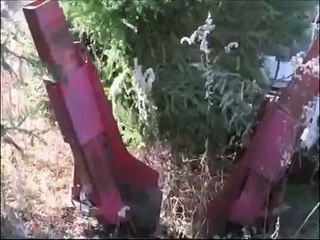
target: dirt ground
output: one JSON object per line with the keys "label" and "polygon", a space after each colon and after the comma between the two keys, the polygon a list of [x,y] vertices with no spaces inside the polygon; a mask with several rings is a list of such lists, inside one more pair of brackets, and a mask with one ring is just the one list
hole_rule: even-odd
{"label": "dirt ground", "polygon": [[[97,229],[97,222],[93,219],[82,216],[73,209],[71,202],[70,190],[72,182],[73,164],[70,148],[63,140],[56,123],[52,120],[50,110],[44,99],[47,99],[41,79],[34,74],[24,60],[20,62],[17,57],[9,54],[6,59],[17,73],[12,75],[6,70],[1,67],[1,123],[10,128],[5,131],[1,130],[1,238],[59,238],[88,238],[94,235],[93,229]],[[192,189],[201,189],[202,177],[196,176],[188,171],[179,170],[167,163],[170,155],[165,148],[162,153],[154,152],[152,158],[163,158],[162,172],[164,196],[161,215],[161,223],[172,236],[182,235],[190,237],[191,233],[191,219],[190,215],[201,199],[200,195]],[[299,232],[296,232],[309,214],[319,201],[319,188],[306,185],[295,185],[287,185],[286,200],[291,209],[281,215],[280,224],[279,238],[292,237],[310,239],[319,239],[319,207]],[[25,41],[21,43],[11,40],[9,48],[22,57],[26,52],[35,50],[32,45],[26,45]],[[15,5],[17,11],[15,17],[25,35],[25,39],[30,39],[20,7]],[[185,214],[175,215],[176,206],[183,206]],[[159,227],[159,237],[165,235]],[[218,180],[216,184],[222,184]]]}

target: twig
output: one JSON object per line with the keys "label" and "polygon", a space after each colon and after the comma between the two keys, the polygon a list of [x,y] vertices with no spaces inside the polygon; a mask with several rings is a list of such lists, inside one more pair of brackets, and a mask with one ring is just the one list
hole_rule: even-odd
{"label": "twig", "polygon": [[13,138],[7,135],[3,136],[2,135],[1,139],[3,142],[14,146],[20,153],[23,153],[23,149],[12,139]]}
{"label": "twig", "polygon": [[[51,128],[42,130],[40,131],[31,130],[27,130],[22,128],[9,128],[6,130],[14,130],[22,133],[25,134],[29,135],[29,136],[37,138],[40,142],[46,145],[47,143],[45,139],[40,136],[42,134],[46,133],[51,130]],[[34,133],[35,132],[37,133]]]}
{"label": "twig", "polygon": [[266,236],[267,221],[268,215],[268,211],[270,198],[271,188],[271,178],[269,181],[269,187],[268,191],[267,200],[265,208],[264,223],[263,232],[263,236]]}
{"label": "twig", "polygon": [[320,204],[320,202],[317,203],[317,204],[309,214],[301,225],[296,232],[293,238],[296,238],[300,232],[301,230],[305,225],[314,212],[317,210]]}
{"label": "twig", "polygon": [[277,79],[278,74],[280,67],[280,61],[278,57],[277,59],[277,64],[275,74],[273,81],[275,82]]}
{"label": "twig", "polygon": [[279,217],[278,215],[277,220],[274,232],[271,234],[271,239],[277,239],[279,235],[280,227],[280,215]]}

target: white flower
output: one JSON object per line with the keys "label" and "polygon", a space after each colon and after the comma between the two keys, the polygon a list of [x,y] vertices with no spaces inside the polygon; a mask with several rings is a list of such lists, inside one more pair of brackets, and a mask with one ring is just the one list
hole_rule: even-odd
{"label": "white flower", "polygon": [[182,39],[181,37],[180,44],[184,44],[182,43],[186,42],[190,45],[193,43],[190,38],[186,37],[183,37]]}
{"label": "white flower", "polygon": [[130,207],[129,206],[125,206],[121,208],[118,213],[118,217],[123,218],[127,217],[126,216],[126,211],[129,211],[130,209]]}
{"label": "white flower", "polygon": [[239,46],[240,45],[236,42],[231,42],[226,46],[225,47],[225,51],[226,53],[230,53],[231,49],[234,48],[238,48]]}
{"label": "white flower", "polygon": [[291,163],[291,154],[289,152],[285,151],[282,156],[281,163],[281,167],[286,167],[290,165]]}

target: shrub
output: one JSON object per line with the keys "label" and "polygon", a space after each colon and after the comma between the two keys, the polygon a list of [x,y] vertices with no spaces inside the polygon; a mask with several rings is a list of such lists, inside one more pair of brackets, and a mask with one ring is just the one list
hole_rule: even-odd
{"label": "shrub", "polygon": [[[221,1],[199,0],[133,0],[129,1],[111,0],[97,0],[93,1],[64,1],[63,5],[74,29],[81,38],[85,37],[94,57],[104,82],[106,92],[112,100],[124,138],[128,144],[137,146],[138,143],[150,141],[150,136],[168,140],[176,151],[197,154],[202,153],[205,149],[204,141],[211,135],[210,146],[217,146],[211,152],[216,153],[226,145],[229,134],[241,135],[249,131],[254,121],[260,98],[260,89],[267,87],[263,84],[259,61],[261,54],[267,53],[273,45],[291,46],[295,40],[299,40],[302,33],[309,25],[308,20],[303,17],[304,12],[308,10],[315,4],[311,1],[293,1],[289,3],[284,1]],[[208,53],[199,50],[197,46],[181,44],[180,39],[185,36],[189,36],[206,18],[208,11],[212,14],[214,29],[213,34],[207,35]],[[134,68],[133,60],[135,57],[144,68],[152,68],[156,78],[150,93],[144,92],[135,86],[133,74]],[[138,106],[142,98],[150,100],[144,109]],[[237,43],[237,48],[233,48],[228,43]],[[142,113],[147,113],[147,118],[141,118]],[[203,51],[205,46],[201,45]]]}

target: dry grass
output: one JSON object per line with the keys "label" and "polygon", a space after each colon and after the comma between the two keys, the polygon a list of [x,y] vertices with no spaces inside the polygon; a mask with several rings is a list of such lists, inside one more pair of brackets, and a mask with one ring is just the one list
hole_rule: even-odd
{"label": "dry grass", "polygon": [[[29,235],[35,237],[83,237],[83,230],[90,228],[88,221],[73,211],[66,217],[63,208],[70,206],[71,201],[70,190],[72,182],[73,163],[72,154],[68,145],[64,143],[59,129],[48,117],[47,108],[42,108],[37,111],[27,111],[39,102],[46,98],[43,85],[39,84],[40,80],[31,75],[25,74],[29,78],[18,79],[12,78],[8,72],[2,71],[1,84],[1,104],[3,124],[13,129],[6,131],[5,137],[12,139],[24,152],[21,152],[9,143],[1,142],[1,188],[3,204],[1,210],[3,223],[2,228],[2,236]],[[188,163],[181,168],[176,167],[167,146],[155,150],[141,151],[138,157],[161,172],[161,181],[164,194],[161,217],[161,225],[166,227],[166,233],[158,233],[162,235],[176,237],[180,236],[191,237],[192,231],[192,220],[194,212],[210,194],[207,191],[211,177],[207,174],[197,175],[191,171]],[[222,179],[217,179],[215,189],[217,190],[223,187],[217,183]],[[20,127],[14,127],[22,120]],[[22,83],[29,83],[28,88]],[[31,90],[36,87],[38,91]]]}
{"label": "dry grass", "polygon": [[216,176],[209,173],[205,159],[195,159],[202,167],[201,174],[192,171],[190,165],[190,161],[185,160],[181,166],[177,166],[176,161],[178,159],[173,159],[170,153],[170,148],[164,144],[156,147],[141,151],[139,154],[135,154],[138,158],[145,162],[160,173],[160,178],[159,182],[163,192],[163,199],[161,208],[160,221],[161,226],[157,235],[160,237],[185,238],[192,238],[193,234],[193,225],[195,218],[195,213],[203,207],[206,201],[214,196],[218,192],[222,190],[225,177],[224,173],[217,173]]}
{"label": "dry grass", "polygon": [[[14,54],[7,54],[1,64],[1,204],[1,238],[11,238],[16,236],[47,237],[72,237],[81,236],[87,224],[86,220],[78,217],[76,213],[65,210],[71,206],[70,188],[72,183],[73,161],[70,148],[63,140],[59,130],[55,123],[49,118],[51,114],[47,108],[45,90],[41,80],[34,75],[24,59],[16,56],[26,56],[35,50],[33,46],[28,44],[31,39],[20,7],[17,12],[9,12],[9,18],[1,19],[2,23],[1,36],[11,37],[20,30],[26,34],[26,39],[20,42],[12,39],[5,44]],[[4,63],[8,63],[12,72],[8,71]],[[16,21],[16,25],[12,24],[12,19]],[[1,12],[5,9],[1,6]]]}
{"label": "dry grass", "polygon": [[[72,210],[70,190],[73,178],[73,160],[70,148],[64,141],[58,128],[49,116],[48,110],[45,105],[41,106],[37,103],[43,103],[45,92],[40,80],[29,72],[23,75],[30,77],[17,79],[2,69],[1,74],[1,123],[6,129],[1,131],[1,191],[2,195],[1,214],[3,224],[1,224],[1,238],[11,238],[17,235],[22,236],[30,236],[40,238],[73,237],[83,237],[85,230],[89,227],[89,221]],[[19,149],[14,146],[13,141]]]}
{"label": "dry grass", "polygon": [[[7,56],[6,60],[18,74],[13,76],[1,68],[1,102],[2,124],[11,129],[2,134],[16,143],[23,152],[19,151],[10,141],[1,141],[1,180],[2,204],[1,211],[2,221],[1,234],[2,238],[16,236],[51,237],[83,237],[83,231],[90,229],[90,222],[73,211],[66,212],[62,209],[70,205],[70,189],[72,182],[73,166],[70,149],[63,141],[59,130],[50,118],[51,114],[43,103],[47,99],[42,82],[32,74],[24,61],[13,56]],[[193,174],[187,162],[181,167],[177,167],[170,153],[168,146],[158,146],[158,148],[140,152],[138,157],[161,172],[161,182],[164,196],[162,204],[160,236],[183,237],[192,238],[192,225],[194,213],[206,200],[223,187],[223,179],[219,173],[216,179],[211,177],[205,170],[203,174]],[[17,42],[12,41],[9,47],[18,55],[26,54],[26,41],[23,46]],[[29,34],[20,11],[18,19],[24,25],[22,27],[27,35]],[[202,161],[203,169],[207,170],[205,161]],[[31,44],[29,51],[35,51]]]}
{"label": "dry grass", "polygon": [[[50,122],[41,115],[36,114],[22,114],[31,107],[28,99],[23,90],[8,73],[1,71],[1,94],[2,124],[13,129],[7,130],[3,135],[1,143],[1,187],[2,199],[4,203],[1,208],[1,212],[8,218],[12,217],[12,214],[6,214],[12,211],[16,213],[23,213],[22,217],[26,220],[28,229],[35,233],[48,224],[55,224],[58,220],[57,210],[61,208],[62,205],[66,205],[70,197],[69,189],[72,178],[72,162],[70,149],[64,142],[56,126],[52,126]],[[23,152],[19,151],[5,139],[11,139],[20,147]],[[14,122],[20,122],[21,115],[23,115],[23,121],[17,129]],[[43,221],[46,217],[47,221]]]}
{"label": "dry grass", "polygon": [[[92,220],[81,216],[71,208],[70,188],[72,183],[73,163],[72,155],[69,146],[63,140],[60,131],[50,118],[51,114],[44,103],[46,96],[42,82],[32,74],[26,64],[11,56],[8,60],[16,71],[20,73],[19,76],[12,76],[1,68],[1,123],[10,128],[5,134],[1,131],[1,220],[1,238],[25,237],[50,238],[64,237],[75,238],[84,238],[93,225]],[[170,148],[165,145],[159,146],[155,149],[151,148],[134,155],[160,172],[161,177],[160,181],[163,192],[163,198],[161,216],[161,226],[157,235],[161,237],[170,237],[174,238],[183,237],[192,238],[192,231],[193,217],[196,211],[209,198],[222,189],[225,177],[225,173],[219,172],[213,177],[209,175],[206,166],[206,161],[201,161],[204,172],[200,174],[195,174],[187,161],[178,168],[170,153]],[[25,47],[14,42],[10,46],[20,54],[24,53]],[[8,141],[4,138],[12,140],[22,149],[22,153]],[[296,219],[300,224],[306,216],[302,214],[302,220]]]}
{"label": "dry grass", "polygon": [[[47,97],[41,80],[34,76],[24,61],[13,55],[7,55],[5,60],[17,74],[10,75],[10,73],[1,67],[1,125],[5,125],[6,131],[1,133],[2,138],[1,145],[1,190],[2,194],[1,217],[1,238],[10,238],[15,236],[52,238],[57,237],[83,237],[83,231],[90,228],[89,221],[72,210],[67,213],[63,209],[71,204],[70,188],[72,183],[73,163],[72,156],[69,146],[64,142],[57,126],[47,117],[51,115],[44,103]],[[170,163],[172,159],[163,149],[162,153],[149,151],[144,158],[163,158],[160,165],[155,166],[156,161],[151,161],[153,166],[163,170],[163,182],[164,198],[161,215],[162,225],[168,226],[168,231],[172,237],[180,235],[191,236],[192,215],[196,207],[207,193],[203,190],[204,182],[208,181],[208,177],[204,175],[200,177],[191,173],[189,169],[179,169]],[[26,49],[26,46],[12,40],[8,46],[17,55],[23,56],[28,51],[34,52],[34,48]],[[21,9],[17,17],[18,25],[24,22]],[[11,23],[9,19],[8,29],[13,28]],[[21,28],[28,33],[24,23]],[[18,148],[14,146],[12,142],[16,144]]]}
{"label": "dry grass", "polygon": [[[1,142],[1,188],[3,204],[1,210],[3,224],[1,229],[3,237],[22,236],[45,237],[49,238],[56,237],[83,237],[83,230],[90,228],[88,221],[72,210],[66,218],[63,208],[70,207],[71,201],[70,190],[72,182],[73,163],[72,154],[68,145],[64,143],[59,129],[46,116],[41,110],[23,118],[23,122],[18,128],[14,127],[5,133],[6,138],[10,137],[24,152],[21,152],[9,143]],[[191,171],[188,164],[181,168],[175,166],[167,148],[163,147],[160,151],[152,150],[145,152],[140,152],[139,158],[144,160],[153,167],[161,171],[162,185],[164,193],[161,217],[161,225],[166,227],[167,235],[174,237],[182,236],[191,237],[192,231],[192,221],[193,215],[198,206],[210,195],[207,191],[208,184],[211,180],[208,174],[197,175]],[[8,127],[13,122],[18,122],[25,111],[35,100],[30,101],[24,88],[6,72],[2,71],[1,101],[4,121]],[[43,97],[43,93],[39,92],[33,96],[38,100]],[[216,185],[215,189],[219,189],[223,186]],[[38,82],[33,77],[32,82]],[[7,119],[16,121],[5,121]]]}

